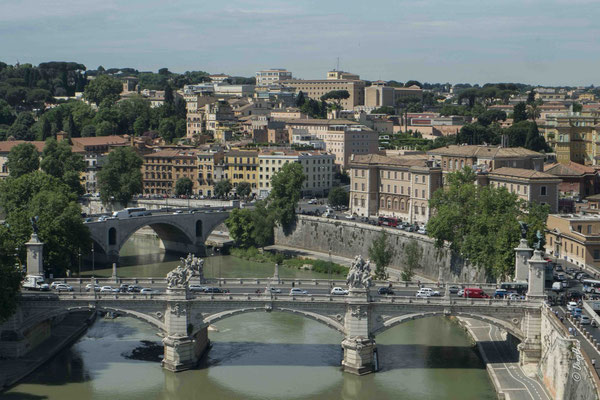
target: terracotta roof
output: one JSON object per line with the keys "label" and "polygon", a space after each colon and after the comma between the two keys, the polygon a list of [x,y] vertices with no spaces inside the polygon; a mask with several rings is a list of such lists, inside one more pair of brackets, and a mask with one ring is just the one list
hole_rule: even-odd
{"label": "terracotta roof", "polygon": [[226,156],[243,157],[257,157],[258,155],[258,150],[230,150],[229,152],[225,153]]}
{"label": "terracotta roof", "polygon": [[535,152],[521,147],[511,148],[506,148],[494,146],[476,145],[451,145],[448,146],[428,151],[427,153],[431,155],[436,155],[459,156],[463,157],[504,158],[527,157],[542,157],[542,153]]}
{"label": "terracotta roof", "polygon": [[354,155],[350,162],[352,164],[384,165],[395,166],[427,166],[427,160],[426,155],[410,155],[406,156],[390,157],[377,154],[369,154],[367,155]]}
{"label": "terracotta roof", "polygon": [[11,141],[1,141],[0,144],[0,153],[6,153],[10,152],[11,149],[16,146],[23,143],[28,143],[33,144],[40,153],[42,152],[45,145],[45,141],[29,141],[17,140],[13,140]]}
{"label": "terracotta roof", "polygon": [[190,149],[166,149],[157,152],[151,153],[144,155],[145,158],[158,157],[168,158],[185,157],[192,157],[196,156],[196,150]]}
{"label": "terracotta roof", "polygon": [[117,145],[128,143],[127,139],[120,136],[112,135],[110,136],[87,137],[73,138],[71,139],[74,146],[82,147],[87,146]]}
{"label": "terracotta roof", "polygon": [[291,119],[286,121],[286,124],[295,124],[316,125],[359,125],[358,121],[354,121],[345,119],[316,119],[304,118],[302,119]]}
{"label": "terracotta roof", "polygon": [[544,171],[555,176],[582,176],[588,174],[594,174],[597,172],[594,168],[580,164],[571,161],[565,164],[559,163],[548,164],[544,166]]}
{"label": "terracotta roof", "polygon": [[559,180],[559,178],[553,175],[547,173],[534,170],[518,168],[503,167],[501,168],[495,169],[489,173],[489,177],[498,176],[511,177],[531,179],[554,179]]}

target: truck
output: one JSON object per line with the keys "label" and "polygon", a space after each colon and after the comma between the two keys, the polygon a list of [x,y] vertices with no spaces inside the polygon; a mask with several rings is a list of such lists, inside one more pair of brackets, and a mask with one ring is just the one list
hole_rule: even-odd
{"label": "truck", "polygon": [[40,275],[27,275],[23,281],[22,287],[27,290],[48,291],[50,288],[48,284],[44,282],[44,277]]}

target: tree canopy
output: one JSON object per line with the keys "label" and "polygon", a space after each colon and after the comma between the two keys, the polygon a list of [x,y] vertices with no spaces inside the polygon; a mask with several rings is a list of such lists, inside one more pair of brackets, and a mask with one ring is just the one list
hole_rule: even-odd
{"label": "tree canopy", "polygon": [[39,158],[39,154],[36,147],[30,143],[22,143],[12,148],[8,155],[6,164],[11,177],[17,178],[21,176],[38,170],[40,165]]}
{"label": "tree canopy", "polygon": [[87,100],[91,101],[98,105],[104,102],[114,103],[119,99],[119,95],[123,88],[123,84],[119,80],[108,75],[100,75],[94,79],[85,87],[84,96]]}
{"label": "tree canopy", "polygon": [[390,264],[394,254],[393,248],[389,245],[386,232],[383,230],[371,244],[368,250],[369,257],[376,265],[374,272],[375,279],[382,280],[387,279],[388,275],[386,269]]}
{"label": "tree canopy", "polygon": [[179,178],[176,182],[175,189],[175,193],[178,197],[183,195],[188,196],[192,194],[193,187],[193,183],[192,180],[187,177],[181,177],[183,178]]}
{"label": "tree canopy", "polygon": [[296,221],[296,215],[295,210],[300,199],[302,186],[306,177],[304,176],[302,165],[298,163],[288,163],[283,166],[280,171],[276,172],[271,179],[271,191],[267,199],[268,209],[274,217],[275,222],[287,227]]}
{"label": "tree canopy", "polygon": [[58,142],[53,138],[46,140],[46,144],[42,153],[41,169],[48,174],[60,179],[72,189],[75,194],[82,195],[85,191],[81,184],[80,173],[85,170],[85,163],[81,154],[73,153],[70,144],[65,140]]}
{"label": "tree canopy", "polygon": [[225,179],[215,183],[214,188],[214,192],[215,196],[219,198],[223,198],[227,197],[232,189],[232,185],[230,181],[227,179]]}
{"label": "tree canopy", "polygon": [[338,186],[331,189],[328,195],[328,203],[333,207],[338,207],[342,206],[347,207],[349,204],[349,193],[341,187]]}
{"label": "tree canopy", "polygon": [[119,147],[109,153],[107,157],[107,161],[97,175],[98,184],[101,201],[106,204],[111,203],[113,199],[125,206],[126,206],[133,196],[142,192],[142,174],[140,169],[143,162],[141,157],[130,147]]}
{"label": "tree canopy", "polygon": [[246,198],[250,196],[252,190],[251,185],[249,182],[239,182],[236,188],[236,193],[238,197],[242,198]]}

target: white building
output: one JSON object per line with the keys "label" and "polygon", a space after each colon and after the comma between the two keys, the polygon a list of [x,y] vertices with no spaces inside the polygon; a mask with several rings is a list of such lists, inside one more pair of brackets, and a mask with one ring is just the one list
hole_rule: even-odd
{"label": "white building", "polygon": [[292,73],[284,69],[275,69],[263,70],[256,72],[256,86],[268,86],[276,82],[287,80],[292,80]]}
{"label": "white building", "polygon": [[267,197],[271,190],[271,178],[286,164],[295,162],[301,164],[306,178],[303,185],[302,192],[303,196],[321,195],[326,195],[332,187],[333,182],[335,155],[317,151],[268,150],[260,152],[258,156],[259,162],[259,180],[258,194],[261,199]]}

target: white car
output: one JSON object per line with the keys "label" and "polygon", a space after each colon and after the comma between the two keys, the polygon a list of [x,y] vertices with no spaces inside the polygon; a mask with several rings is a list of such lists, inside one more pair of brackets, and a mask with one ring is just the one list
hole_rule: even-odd
{"label": "white car", "polygon": [[319,201],[315,198],[314,198],[310,200],[309,199],[308,204],[315,204]]}
{"label": "white car", "polygon": [[436,291],[430,288],[422,288],[416,293],[416,297],[422,297],[420,298],[427,297],[436,296],[440,296],[440,295],[439,291]]}
{"label": "white car", "polygon": [[142,288],[140,292],[140,294],[154,294],[159,292],[155,290],[150,288]]}
{"label": "white car", "polygon": [[348,295],[348,290],[346,290],[340,287],[335,287],[331,290],[330,294],[333,295]]}
{"label": "white car", "polygon": [[580,324],[583,325],[590,325],[591,323],[591,318],[586,315],[581,315],[580,320]]}
{"label": "white car", "polygon": [[297,288],[292,288],[289,293],[289,295],[308,295],[308,292],[305,290],[304,290]]}
{"label": "white car", "polygon": [[[193,292],[204,292],[206,288],[205,286],[197,285],[189,285],[189,290]],[[143,290],[142,288],[141,290]]]}
{"label": "white car", "polygon": [[270,292],[275,294],[279,294],[281,293],[281,289],[273,287],[268,287],[266,288],[265,289],[265,293]]}
{"label": "white car", "polygon": [[95,292],[100,291],[101,287],[97,284],[87,284],[85,288],[87,292],[93,289]]}
{"label": "white car", "polygon": [[62,282],[57,281],[50,283],[50,288],[53,290],[55,290],[58,285],[63,284]]}
{"label": "white car", "polygon": [[110,286],[102,286],[100,290],[100,293],[115,293],[119,292],[119,289],[117,288],[113,288]]}
{"label": "white car", "polygon": [[578,304],[575,302],[569,302],[567,305],[567,309],[568,311],[572,311],[574,309],[578,307]]}
{"label": "white car", "polygon": [[62,283],[61,284],[57,284],[54,289],[60,292],[64,291],[71,292],[73,291],[73,287],[69,285]]}
{"label": "white car", "polygon": [[460,289],[457,293],[457,296],[462,297],[463,297],[464,293],[464,289]]}

